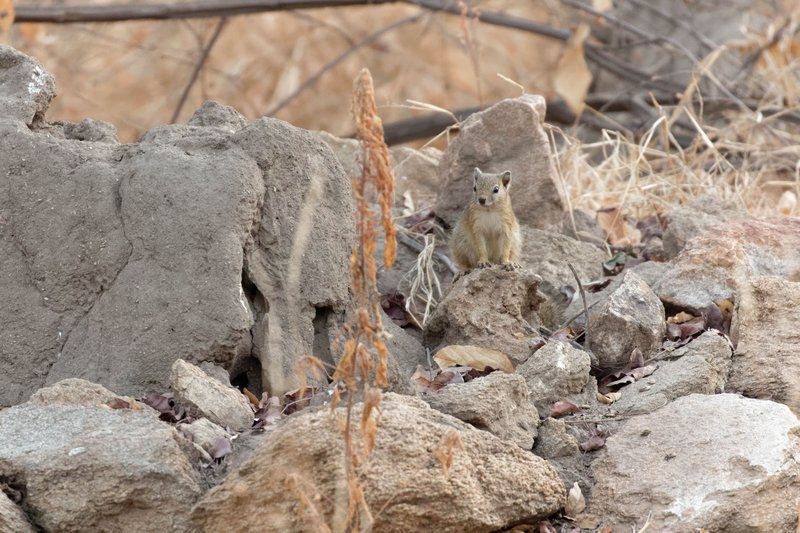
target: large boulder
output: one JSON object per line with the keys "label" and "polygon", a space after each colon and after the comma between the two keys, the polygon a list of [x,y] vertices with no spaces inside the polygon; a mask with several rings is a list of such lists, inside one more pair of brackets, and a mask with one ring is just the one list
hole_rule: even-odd
{"label": "large boulder", "polygon": [[35,531],[31,525],[23,511],[0,489],[0,531],[12,533],[34,533]]}
{"label": "large boulder", "polygon": [[44,114],[56,92],[56,88],[54,79],[37,60],[27,56],[8,46],[0,44],[0,117],[21,122],[28,126],[43,121]]}
{"label": "large boulder", "polygon": [[40,405],[71,405],[96,406],[104,404],[109,404],[117,400],[131,403],[136,401],[129,397],[120,397],[101,385],[77,378],[67,378],[47,387],[41,388],[31,395],[29,402]]}
{"label": "large boulder", "polygon": [[800,440],[800,425],[796,417],[786,406],[768,401],[742,398],[732,394],[706,395],[694,394],[677,399],[653,413],[631,418],[609,439],[591,467],[596,484],[592,491],[587,516],[580,524],[585,527],[610,526],[615,532],[642,527],[646,521],[654,531],[697,531],[763,532],[794,531],[798,520],[797,502],[800,497]]}
{"label": "large boulder", "polygon": [[533,445],[539,420],[538,414],[530,399],[525,379],[519,375],[496,371],[486,376],[478,378],[462,384],[452,384],[422,397],[434,409],[455,417],[476,427],[490,432],[503,440],[514,443],[529,451]]}
{"label": "large boulder", "polygon": [[526,268],[543,278],[539,289],[551,298],[557,298],[561,296],[559,289],[566,284],[578,289],[575,279],[569,267],[570,263],[574,267],[582,283],[596,280],[603,276],[602,264],[606,259],[606,254],[594,244],[578,241],[568,236],[553,232],[521,226],[522,246],[519,262]]}
{"label": "large boulder", "polygon": [[[448,532],[489,532],[519,523],[536,521],[560,509],[565,503],[564,488],[555,471],[543,460],[486,432],[432,409],[421,400],[389,393],[382,400],[373,450],[359,471],[362,490],[375,521],[371,529],[376,532],[397,532],[425,530]],[[344,442],[336,420],[327,408],[316,412],[303,412],[272,432],[260,449],[223,483],[210,491],[197,505],[193,513],[196,530],[209,532],[223,530],[242,531],[262,529],[266,523],[275,531],[308,531],[316,522],[332,523],[336,504],[347,506],[345,495]],[[437,456],[447,435],[456,435],[461,442],[453,450],[453,461],[446,475]],[[354,420],[360,419],[360,404],[356,407]],[[360,441],[361,436],[355,431],[354,438]]]}
{"label": "large boulder", "polygon": [[234,430],[241,430],[250,428],[253,424],[254,412],[248,399],[236,389],[225,385],[216,379],[209,376],[199,368],[179,358],[173,363],[170,376],[172,390],[179,405],[187,410],[190,415],[197,417],[202,416],[221,426],[227,426]]}
{"label": "large boulder", "polygon": [[664,251],[667,259],[672,259],[680,253],[691,238],[696,237],[722,223],[741,220],[747,216],[746,211],[742,210],[735,201],[725,200],[713,195],[706,195],[692,200],[686,204],[671,210],[666,214],[667,226],[663,235],[663,241]]}
{"label": "large boulder", "polygon": [[150,531],[189,531],[187,520],[192,503],[200,496],[199,480],[183,451],[185,445],[175,429],[144,412],[125,409],[103,409],[79,406],[24,404],[0,411],[0,479],[13,481],[23,496],[22,505],[37,528],[46,531],[141,531],[144,526]]}
{"label": "large boulder", "polygon": [[658,368],[644,380],[638,381],[621,389],[622,397],[613,404],[614,410],[623,413],[645,413],[654,411],[676,398],[694,393],[713,394],[723,392],[731,365],[732,349],[729,341],[717,331],[711,330],[704,333],[685,346],[677,349],[669,354],[669,359],[658,363]]}
{"label": "large boulder", "polygon": [[531,400],[540,412],[547,416],[551,405],[556,401],[567,400],[575,400],[579,404],[584,403],[577,398],[587,391],[591,397],[597,390],[593,388],[594,380],[590,376],[591,361],[588,353],[563,342],[549,342],[539,349],[526,361],[516,368],[516,372],[524,378],[531,396]]}
{"label": "large boulder", "polygon": [[442,186],[435,209],[436,215],[452,227],[471,198],[473,168],[478,167],[487,172],[502,172],[508,170],[512,172],[511,198],[516,215],[521,224],[539,228],[555,227],[560,224],[563,213],[549,141],[543,127],[546,106],[544,97],[526,94],[517,98],[503,100],[483,111],[472,115],[460,125],[459,134],[446,149],[439,165]]}
{"label": "large boulder", "polygon": [[660,346],[666,331],[664,307],[656,295],[644,281],[632,271],[623,273],[619,287],[610,294],[608,299],[590,312],[589,331],[589,347],[597,359],[596,365],[600,368],[608,370],[620,369],[628,363],[633,350],[638,348],[646,357]]}
{"label": "large boulder", "polygon": [[775,277],[760,277],[743,284],[739,288],[731,335],[736,347],[727,389],[749,396],[770,399],[787,404],[795,413],[800,413],[800,332],[797,327],[800,322],[800,282],[791,282]]}
{"label": "large boulder", "polygon": [[508,271],[500,265],[489,268],[477,269],[463,276],[455,283],[433,313],[425,327],[425,343],[430,346],[471,345],[502,351],[515,362],[523,362],[529,357],[540,337],[533,328],[537,322],[536,311],[543,299],[538,289],[541,279],[529,270]]}
{"label": "large boulder", "polygon": [[142,394],[166,388],[171,364],[176,358],[253,369],[248,388],[259,394],[263,385],[277,394],[293,385],[295,360],[315,351],[314,318],[341,311],[349,299],[348,259],[354,235],[350,185],[338,161],[323,142],[308,132],[266,117],[249,125],[235,110],[207,102],[186,125],[159,126],[147,132],[139,143],[121,145],[109,141],[110,133],[94,124],[28,127],[32,114],[44,117],[50,77],[32,60],[2,46],[0,65],[0,106],[12,106],[0,115],[0,291],[8,305],[0,307],[0,366],[9,370],[0,377],[0,406],[22,402],[37,388],[74,376],[100,383],[122,394]]}
{"label": "large boulder", "polygon": [[735,300],[736,285],[757,276],[775,276],[787,279],[800,275],[800,256],[797,252],[800,247],[800,217],[784,217],[772,219],[748,219],[721,222],[699,236],[689,239],[682,251],[670,262],[670,266],[654,289],[663,302],[669,305],[698,313],[711,303],[723,300]]}

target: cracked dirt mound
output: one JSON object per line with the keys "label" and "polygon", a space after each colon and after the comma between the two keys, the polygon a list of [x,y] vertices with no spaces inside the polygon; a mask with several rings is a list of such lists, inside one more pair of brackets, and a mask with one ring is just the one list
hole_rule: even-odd
{"label": "cracked dirt mound", "polygon": [[313,134],[277,120],[263,118],[250,124],[231,108],[207,102],[186,125],[161,126],[147,132],[137,144],[118,144],[108,123],[48,124],[43,116],[54,93],[54,82],[36,61],[8,47],[0,46],[0,205],[0,292],[6,302],[0,309],[0,406],[20,403],[39,387],[72,376],[98,382],[128,395],[166,388],[171,363],[180,357],[193,362],[212,361],[241,374],[241,380],[256,390],[267,384],[278,393],[292,386],[294,361],[307,353],[326,351],[330,328],[348,297],[348,258],[353,237],[350,185],[341,166],[328,147]]}

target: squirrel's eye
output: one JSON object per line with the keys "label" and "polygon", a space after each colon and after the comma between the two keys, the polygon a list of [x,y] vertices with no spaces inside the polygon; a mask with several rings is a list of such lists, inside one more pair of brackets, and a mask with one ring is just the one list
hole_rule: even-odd
{"label": "squirrel's eye", "polygon": [[495,186],[493,190],[494,193],[498,193],[499,191],[499,187],[497,186]]}
{"label": "squirrel's eye", "polygon": [[477,188],[475,185],[473,188],[474,193],[475,192],[477,192]]}

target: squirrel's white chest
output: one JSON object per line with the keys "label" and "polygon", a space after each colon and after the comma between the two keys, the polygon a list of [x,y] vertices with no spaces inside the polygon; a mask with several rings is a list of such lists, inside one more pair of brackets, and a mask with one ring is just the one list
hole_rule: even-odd
{"label": "squirrel's white chest", "polygon": [[505,226],[502,214],[495,211],[486,210],[475,213],[473,221],[474,230],[480,234],[498,236],[505,233]]}

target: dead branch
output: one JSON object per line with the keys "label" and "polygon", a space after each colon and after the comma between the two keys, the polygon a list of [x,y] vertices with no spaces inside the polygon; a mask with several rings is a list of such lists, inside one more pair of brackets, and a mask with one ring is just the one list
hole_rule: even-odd
{"label": "dead branch", "polygon": [[315,84],[324,74],[333,69],[353,53],[363,47],[372,43],[385,34],[402,26],[418,21],[422,16],[422,14],[417,14],[396,21],[368,35],[359,41],[353,44],[332,60],[324,65],[311,76],[301,83],[297,88],[267,111],[265,116],[274,116],[288,105],[307,89]]}
{"label": "dead branch", "polygon": [[188,98],[188,96],[209,56],[212,49],[216,43],[222,31],[227,23],[228,17],[221,17],[211,37],[206,45],[203,49],[201,54],[194,68],[187,84],[183,91],[169,123],[174,124],[177,120]]}

